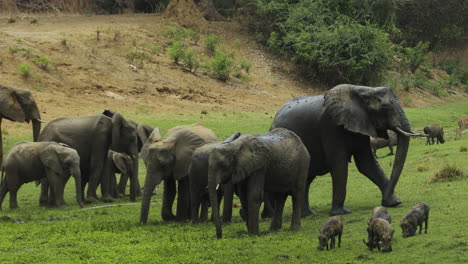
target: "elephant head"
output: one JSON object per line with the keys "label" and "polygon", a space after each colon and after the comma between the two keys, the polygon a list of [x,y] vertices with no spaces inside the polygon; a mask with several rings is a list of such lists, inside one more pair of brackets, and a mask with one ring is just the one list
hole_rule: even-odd
{"label": "elephant head", "polygon": [[[16,122],[28,122],[32,121],[33,131],[33,140],[36,141],[39,135],[41,127],[41,119],[39,110],[35,101],[30,91],[29,90],[10,87],[0,85],[0,125],[1,127],[1,119],[4,118]],[[2,163],[3,155],[2,137],[0,128],[0,164]]]}
{"label": "elephant head", "polygon": [[141,224],[146,224],[148,217],[149,209],[149,205],[152,193],[156,185],[160,184],[162,180],[165,180],[172,176],[174,180],[179,180],[188,174],[192,154],[194,150],[208,141],[213,141],[217,139],[214,133],[209,129],[199,124],[194,124],[189,126],[181,126],[170,129],[164,140],[154,143],[149,146],[146,158],[147,173],[145,181],[143,198],[140,221]]}
{"label": "elephant head", "polygon": [[393,195],[394,188],[402,171],[405,161],[409,144],[409,136],[418,136],[419,134],[411,132],[409,122],[398,100],[389,87],[378,87],[376,88],[343,84],[335,87],[325,94],[323,111],[326,118],[330,118],[336,125],[341,126],[346,130],[371,137],[380,137],[388,139],[387,129],[392,130],[398,134],[397,150],[389,183],[384,194],[384,201],[388,198]]}
{"label": "elephant head", "polygon": [[149,147],[153,144],[161,140],[162,139],[161,132],[159,128],[154,128],[153,130],[147,139],[144,143],[141,149],[141,156],[146,166],[146,163],[148,152]]}
{"label": "elephant head", "polygon": [[76,150],[73,149],[64,144],[58,143],[52,143],[47,146],[40,152],[39,157],[41,161],[45,167],[51,170],[56,174],[65,177],[64,182],[64,185],[71,174],[75,179],[76,199],[80,207],[83,207],[83,203],[81,193],[81,181],[80,162],[80,158]]}

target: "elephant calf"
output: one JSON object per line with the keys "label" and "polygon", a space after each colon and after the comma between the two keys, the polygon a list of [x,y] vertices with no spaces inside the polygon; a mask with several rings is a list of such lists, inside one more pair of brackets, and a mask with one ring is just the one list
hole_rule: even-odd
{"label": "elephant calf", "polygon": [[[109,149],[104,172],[107,176],[107,177],[102,178],[108,182],[101,182],[101,191],[103,195],[102,200],[106,202],[111,202],[115,198],[121,198],[125,196],[125,192],[127,181],[130,178],[130,200],[135,201],[137,194],[137,188],[136,181],[132,172],[133,164],[133,159],[128,155],[124,153],[116,152]],[[117,185],[116,173],[120,173],[121,175],[120,181]]]}
{"label": "elephant calf", "polygon": [[238,185],[238,193],[245,213],[247,217],[247,228],[249,233],[259,234],[259,208],[263,198],[264,192],[268,192],[270,197],[274,203],[274,215],[269,229],[275,231],[280,229],[282,225],[282,217],[284,205],[288,195],[292,195],[293,205],[293,211],[290,230],[301,230],[301,210],[305,195],[305,188],[310,159],[309,153],[298,136],[292,131],[282,128],[277,128],[267,133],[254,135],[250,134],[242,135],[238,138],[228,143],[217,145],[210,154],[209,159],[208,189],[218,238],[222,238],[222,228],[219,213],[216,188],[221,184],[229,183]]}
{"label": "elephant calf", "polygon": [[7,192],[10,192],[10,209],[18,208],[17,201],[17,192],[22,184],[47,178],[51,187],[51,191],[48,200],[48,204],[59,208],[64,207],[65,203],[63,198],[65,185],[71,174],[75,177],[76,191],[76,199],[81,208],[83,205],[81,194],[81,174],[79,166],[80,162],[80,158],[77,151],[63,144],[52,142],[22,142],[17,144],[13,147],[3,163],[2,170],[2,181],[0,184],[0,208]]}
{"label": "elephant calf", "polygon": [[434,144],[434,138],[436,138],[436,141],[438,145],[440,141],[441,145],[442,144],[445,142],[444,137],[444,133],[443,128],[440,127],[440,126],[433,124],[434,125],[429,125],[424,127],[424,133],[427,134],[427,138],[426,145],[430,145]]}

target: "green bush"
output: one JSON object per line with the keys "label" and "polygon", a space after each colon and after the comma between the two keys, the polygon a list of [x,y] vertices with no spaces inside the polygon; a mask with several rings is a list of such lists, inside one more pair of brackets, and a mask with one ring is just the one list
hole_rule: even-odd
{"label": "green bush", "polygon": [[223,53],[217,52],[216,54],[211,61],[211,69],[214,76],[216,78],[220,80],[225,81],[229,79],[231,71],[233,70],[233,67],[235,62],[233,58],[234,53]]}
{"label": "green bush", "polygon": [[12,17],[8,17],[7,22],[7,23],[11,23],[9,24],[14,23],[16,22],[16,18]]}
{"label": "green bush", "polygon": [[129,63],[136,66],[140,68],[143,68],[145,64],[145,62],[147,62],[151,61],[152,58],[151,55],[144,51],[138,49],[134,47],[135,48],[130,49],[127,54],[126,56]]}
{"label": "green bush", "polygon": [[185,69],[191,72],[195,72],[197,69],[199,65],[199,63],[196,55],[193,49],[191,48],[187,48],[183,53],[182,61]]}
{"label": "green bush", "polygon": [[443,61],[438,64],[438,68],[439,68],[445,71],[449,74],[449,84],[452,85],[457,85],[461,86],[464,90],[468,92],[468,70],[463,68],[463,67],[461,63],[460,58],[456,58],[454,59],[447,59]]}
{"label": "green bush", "polygon": [[18,64],[18,69],[20,72],[23,78],[29,78],[31,70],[31,67],[29,65],[25,64],[20,64],[19,66]]}
{"label": "green bush", "polygon": [[249,62],[245,60],[241,60],[239,63],[240,70],[241,69],[243,70],[248,74],[250,71],[251,66]]}
{"label": "green bush", "polygon": [[183,57],[184,53],[184,45],[181,41],[177,41],[173,43],[168,47],[168,53],[171,59],[173,59],[175,63],[179,63],[179,60]]}
{"label": "green bush", "polygon": [[48,71],[53,64],[53,63],[49,58],[44,55],[41,55],[33,59],[33,62],[38,65],[38,66],[44,70]]}
{"label": "green bush", "polygon": [[407,70],[413,73],[422,65],[427,62],[427,54],[429,46],[429,42],[419,42],[414,48],[410,47],[403,48],[403,49],[401,57],[400,65],[402,69]]}
{"label": "green bush", "polygon": [[206,50],[212,54],[214,54],[221,41],[221,40],[217,35],[213,34],[210,34],[205,40],[205,46]]}

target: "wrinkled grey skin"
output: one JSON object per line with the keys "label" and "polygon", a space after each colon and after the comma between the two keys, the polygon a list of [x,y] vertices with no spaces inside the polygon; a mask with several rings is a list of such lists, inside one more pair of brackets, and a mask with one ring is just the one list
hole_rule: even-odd
{"label": "wrinkled grey skin", "polygon": [[376,219],[379,218],[386,220],[389,223],[391,223],[391,216],[388,212],[386,208],[382,206],[378,206],[373,209],[370,219],[368,221],[368,225],[367,229],[368,235],[368,242],[363,241],[370,250],[371,250],[376,247],[374,245],[369,242],[373,240],[373,235],[371,227],[372,222]]}
{"label": "wrinkled grey skin", "polygon": [[[216,141],[217,137],[212,130],[207,128],[200,124],[196,124],[175,127],[170,129],[167,133],[164,139],[153,143],[148,146],[147,152],[144,156],[147,169],[140,218],[140,224],[146,224],[148,219],[151,197],[156,186],[164,180],[164,188],[161,215],[164,221],[173,220],[182,221],[190,219],[190,195],[188,177],[189,169],[192,155],[194,150],[209,141]],[[172,207],[177,193],[177,207],[175,217],[172,211]],[[142,152],[146,148],[144,146]],[[176,190],[176,182],[178,186]]]}
{"label": "wrinkled grey skin", "polygon": [[253,135],[249,134],[243,135],[228,143],[218,145],[210,154],[209,159],[208,187],[213,213],[213,217],[216,227],[217,238],[222,238],[222,228],[219,214],[216,187],[220,184],[230,183],[238,186],[238,192],[247,220],[247,229],[249,233],[259,234],[259,208],[263,199],[264,192],[268,192],[275,206],[275,210],[270,227],[271,232],[281,229],[284,203],[288,195],[292,195],[293,205],[293,211],[290,230],[301,230],[300,213],[303,201],[309,162],[308,152],[297,135],[286,129],[275,129],[267,133]]}
{"label": "wrinkled grey skin", "polygon": [[327,221],[322,227],[319,234],[318,239],[319,243],[317,249],[322,250],[325,248],[327,249],[325,250],[329,250],[329,245],[328,241],[330,241],[330,249],[336,248],[335,247],[335,237],[338,236],[338,247],[341,247],[341,238],[343,230],[343,218],[339,216],[332,216],[334,217],[330,217]]}
{"label": "wrinkled grey skin", "polygon": [[[190,188],[191,212],[191,217],[192,225],[199,221],[207,221],[208,217],[208,208],[209,204],[208,185],[209,155],[216,146],[223,143],[227,143],[236,139],[240,136],[240,133],[236,133],[223,142],[219,141],[209,142],[198,148],[193,152],[188,176]],[[224,197],[223,217],[222,221],[226,223],[231,221],[232,213],[232,207],[234,190],[232,184],[228,183],[222,185],[218,190],[218,194],[219,198]],[[201,213],[200,210],[200,205],[201,207]]]}
{"label": "wrinkled grey skin", "polygon": [[[125,119],[119,113],[115,113],[110,117],[106,115],[108,111],[106,111],[102,114],[92,116],[72,118],[62,118],[56,119],[51,122],[44,128],[37,141],[53,141],[63,143],[77,150],[80,157],[80,168],[82,175],[82,192],[86,184],[88,184],[86,202],[94,202],[98,200],[96,192],[98,186],[101,182],[105,184],[110,182],[107,176],[104,172],[107,156],[109,150],[124,153],[131,157],[133,161],[132,175],[138,175],[138,154],[136,128]],[[41,196],[40,200],[42,204],[46,200],[48,188],[47,182],[42,181]],[[102,186],[103,190],[110,190],[109,186]],[[103,198],[111,194],[106,193],[102,193]]]}
{"label": "wrinkled grey skin", "polygon": [[[121,153],[110,150],[109,149],[104,170],[105,177],[102,177],[110,182],[106,183],[101,183],[101,192],[107,195],[102,197],[102,200],[106,202],[111,202],[115,198],[121,198],[125,196],[125,191],[126,187],[127,179],[131,180],[130,190],[134,190],[130,192],[130,200],[135,202],[137,194],[137,188],[131,184],[136,184],[136,179],[134,179],[133,170],[133,159],[125,153]],[[115,173],[121,174],[121,179],[118,185]],[[103,190],[104,186],[110,188],[110,190]]]}
{"label": "wrinkled grey skin", "polygon": [[11,150],[5,159],[2,170],[2,180],[0,184],[0,210],[4,197],[8,191],[10,194],[10,209],[18,208],[17,199],[17,191],[23,184],[33,181],[38,181],[46,177],[50,183],[51,189],[50,195],[48,199],[48,206],[61,208],[65,206],[64,197],[64,188],[71,174],[75,178],[76,192],[76,199],[81,208],[83,204],[81,197],[81,174],[79,166],[80,158],[75,150],[65,145],[53,142],[22,142],[15,145]]}
{"label": "wrinkled grey skin", "polygon": [[370,224],[369,228],[370,230],[370,238],[368,243],[366,244],[371,252],[374,248],[378,248],[379,251],[386,252],[392,252],[392,242],[394,231],[391,227],[389,222],[387,220],[380,218],[375,218]]}
{"label": "wrinkled grey skin", "polygon": [[377,155],[376,151],[379,149],[387,147],[389,148],[390,152],[388,155],[394,155],[393,146],[397,146],[397,134],[391,130],[387,131],[389,139],[388,137],[388,139],[376,137],[370,137],[370,144],[375,157],[377,157]]}
{"label": "wrinkled grey skin", "polygon": [[437,145],[438,143],[439,145],[439,141],[442,145],[445,141],[444,138],[444,133],[443,128],[435,124],[431,125],[425,126],[423,130],[426,135],[427,133],[427,138],[426,145],[433,145],[434,143],[434,138],[436,138]]}
{"label": "wrinkled grey skin", "polygon": [[424,221],[425,225],[425,233],[427,233],[428,224],[428,220],[430,207],[424,202],[420,202],[413,207],[401,221],[400,224],[404,238],[416,235],[415,234],[419,225],[419,235],[422,231],[422,225]]}
{"label": "wrinkled grey skin", "polygon": [[1,128],[2,119],[7,119],[14,122],[20,122],[20,123],[32,121],[33,137],[33,141],[37,141],[41,127],[41,119],[39,110],[35,101],[30,91],[26,89],[15,88],[6,86],[0,85],[0,165],[2,164],[3,158],[3,144],[2,140],[3,138]]}
{"label": "wrinkled grey skin", "polygon": [[[302,140],[309,152],[311,162],[306,191],[305,205],[302,212],[303,217],[314,213],[309,207],[308,191],[310,184],[317,175],[324,175],[330,171],[332,178],[333,193],[331,215],[345,214],[352,212],[344,204],[346,196],[346,187],[348,172],[348,163],[353,156],[358,170],[378,186],[382,194],[382,205],[391,207],[399,205],[401,201],[395,196],[394,191],[405,162],[409,144],[409,135],[419,135],[410,131],[410,125],[397,99],[389,88],[385,87],[376,88],[343,84],[333,88],[324,95],[309,97],[301,97],[293,99],[282,106],[275,116],[271,129],[283,127],[295,132]],[[372,153],[369,140],[370,136],[388,138],[387,130],[394,130],[398,135],[397,149],[390,179],[388,179]]]}
{"label": "wrinkled grey skin", "polygon": [[160,128],[154,128],[143,145],[140,152],[141,154],[141,156],[145,164],[145,166],[147,165],[146,163],[149,147],[154,143],[159,142],[162,138]]}
{"label": "wrinkled grey skin", "polygon": [[458,127],[456,134],[456,139],[461,139],[462,133],[465,128],[468,128],[468,117],[464,117],[462,118],[461,118],[457,121]]}

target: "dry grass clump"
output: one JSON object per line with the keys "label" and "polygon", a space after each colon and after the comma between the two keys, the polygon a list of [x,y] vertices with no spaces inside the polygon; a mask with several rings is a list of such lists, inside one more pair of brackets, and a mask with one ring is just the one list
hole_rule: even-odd
{"label": "dry grass clump", "polygon": [[466,176],[465,173],[454,164],[447,164],[441,169],[433,175],[431,179],[430,178],[429,183],[440,182],[445,182],[460,179]]}
{"label": "dry grass clump", "polygon": [[460,148],[460,152],[468,152],[468,148],[464,146],[461,146]]}
{"label": "dry grass clump", "polygon": [[428,171],[428,167],[421,165],[420,164],[417,168],[418,173],[419,172],[423,172]]}

